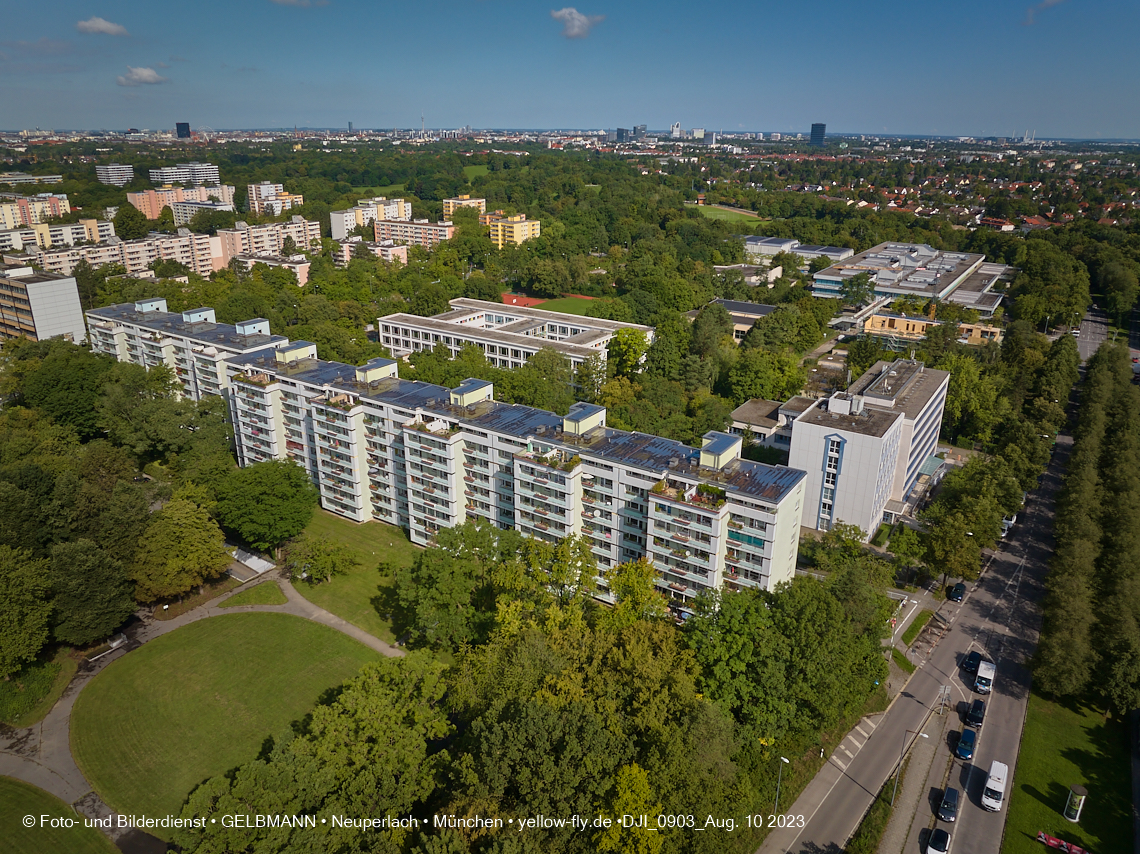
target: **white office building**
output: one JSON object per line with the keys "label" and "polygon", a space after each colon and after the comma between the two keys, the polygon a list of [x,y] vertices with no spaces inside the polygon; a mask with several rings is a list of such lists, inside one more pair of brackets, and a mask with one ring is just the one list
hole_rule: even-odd
{"label": "white office building", "polygon": [[815,402],[795,418],[792,425],[789,466],[807,472],[802,524],[807,528],[826,530],[839,523],[858,525],[869,538],[883,521],[890,522],[914,509],[912,492],[924,463],[935,455],[950,376],[949,372],[929,369],[917,361],[878,362],[846,391]]}
{"label": "white office building", "polygon": [[109,164],[97,164],[95,167],[97,180],[101,183],[108,185],[123,186],[132,181],[134,177],[134,169],[132,165],[126,165],[115,163]]}

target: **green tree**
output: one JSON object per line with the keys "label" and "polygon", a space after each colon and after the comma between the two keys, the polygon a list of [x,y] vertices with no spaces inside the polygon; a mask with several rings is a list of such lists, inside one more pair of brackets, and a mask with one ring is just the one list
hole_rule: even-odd
{"label": "green tree", "polygon": [[143,213],[130,204],[121,204],[114,218],[115,235],[124,240],[132,240],[146,237],[150,229],[150,224]]}
{"label": "green tree", "polygon": [[221,531],[205,509],[192,501],[176,497],[154,515],[136,552],[131,574],[136,584],[135,596],[140,601],[147,602],[181,595],[211,579],[221,575],[232,559],[228,551]]}
{"label": "green tree", "polygon": [[624,816],[658,815],[662,808],[655,801],[646,771],[634,763],[620,768],[615,776],[613,793],[609,801],[608,813],[612,820],[611,826],[599,832],[595,839],[598,851],[620,854],[659,854],[665,841],[657,827],[625,828],[620,823]]}
{"label": "green tree", "polygon": [[616,331],[607,346],[608,362],[615,376],[629,376],[638,371],[649,346],[644,331],[630,328],[623,328]]}
{"label": "green tree", "polygon": [[330,581],[335,576],[346,574],[361,564],[353,551],[346,545],[322,536],[303,534],[288,546],[287,566],[295,576]]}
{"label": "green tree", "polygon": [[46,345],[50,348],[34,371],[25,375],[23,391],[28,403],[43,410],[59,424],[74,427],[81,439],[91,439],[102,433],[98,420],[96,403],[116,363],[108,357],[94,354],[77,345],[58,339],[54,339]]}
{"label": "green tree", "polygon": [[734,327],[731,316],[721,303],[712,303],[702,309],[692,323],[690,351],[701,357],[706,357],[716,353],[726,338],[732,339]]}
{"label": "green tree", "polygon": [[256,550],[275,549],[287,540],[301,533],[311,519],[318,501],[318,494],[303,468],[289,461],[268,461],[233,470],[218,486],[216,514],[222,525],[233,531]]}
{"label": "green tree", "polygon": [[772,400],[785,400],[799,393],[807,379],[803,369],[798,367],[794,356],[774,353],[760,349],[742,351],[737,363],[729,370],[728,383],[733,400],[738,404],[754,398],[762,398]]}
{"label": "green tree", "polygon": [[854,307],[858,307],[870,302],[874,292],[874,286],[868,273],[862,272],[845,279],[840,286],[840,295],[844,304]]}
{"label": "green tree", "polygon": [[25,664],[34,660],[49,637],[52,606],[50,600],[50,589],[48,581],[48,561],[33,559],[29,552],[4,545],[0,547],[0,676],[7,679]]}
{"label": "green tree", "polygon": [[575,372],[575,382],[582,400],[591,403],[595,403],[599,400],[602,388],[607,380],[607,366],[599,353],[587,357],[577,368]]}
{"label": "green tree", "polygon": [[479,630],[479,614],[473,603],[479,574],[477,562],[468,557],[459,557],[437,548],[431,548],[418,553],[411,566],[402,566],[395,571],[395,593],[400,611],[398,623],[401,629],[411,634],[414,645],[450,649],[473,639]]}
{"label": "green tree", "polygon": [[606,616],[607,625],[616,630],[642,620],[655,620],[664,618],[668,613],[667,603],[655,585],[657,574],[651,562],[644,558],[620,564],[607,574],[610,590],[615,600],[615,606]]}
{"label": "green tree", "polygon": [[58,544],[51,550],[50,583],[53,593],[53,634],[56,639],[77,646],[84,646],[109,635],[123,623],[135,609],[132,585],[122,565],[89,540],[80,539],[72,542]]}

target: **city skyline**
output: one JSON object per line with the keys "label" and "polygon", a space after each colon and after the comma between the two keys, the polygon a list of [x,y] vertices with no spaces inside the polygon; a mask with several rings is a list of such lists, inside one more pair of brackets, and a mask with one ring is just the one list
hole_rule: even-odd
{"label": "city skyline", "polygon": [[[956,15],[892,1],[873,10],[827,1],[811,18],[828,24],[818,35],[804,28],[803,12],[787,6],[729,3],[701,12],[710,37],[694,37],[690,11],[679,4],[589,2],[578,7],[514,2],[454,2],[445,15],[425,19],[412,9],[375,7],[351,0],[262,0],[234,6],[207,0],[185,16],[130,0],[91,5],[70,0],[45,17],[30,6],[11,10],[0,51],[0,112],[8,128],[173,128],[175,121],[216,128],[348,127],[377,128],[429,126],[501,128],[610,128],[642,123],[665,129],[674,121],[719,132],[764,131],[807,133],[813,122],[826,122],[830,133],[935,136],[1020,136],[1029,131],[1039,138],[1140,139],[1140,116],[1122,107],[1140,82],[1140,72],[1126,64],[1106,76],[1088,63],[1058,64],[1058,55],[1103,54],[1140,23],[1140,8],[1115,0],[1094,5],[1052,0],[962,8]],[[948,60],[921,65],[934,46]],[[512,78],[508,90],[488,84],[499,74]]]}

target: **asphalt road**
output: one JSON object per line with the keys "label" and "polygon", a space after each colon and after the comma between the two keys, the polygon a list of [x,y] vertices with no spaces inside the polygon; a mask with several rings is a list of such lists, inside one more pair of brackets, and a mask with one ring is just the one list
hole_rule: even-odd
{"label": "asphalt road", "polygon": [[[885,715],[870,719],[875,724],[865,739],[851,740],[858,750],[853,755],[845,746],[829,760],[843,770],[821,801],[807,802],[808,790],[787,813],[804,812],[806,819],[804,830],[772,834],[761,849],[762,854],[839,854],[897,762],[904,743],[908,748],[946,684],[951,686],[950,714],[960,716],[974,697],[969,675],[961,672],[958,665],[971,649],[981,649],[998,666],[994,689],[987,699],[987,711],[973,762],[954,761],[949,782],[967,793],[956,824],[950,826],[954,850],[974,854],[999,854],[1007,808],[991,814],[980,807],[980,796],[991,761],[997,759],[1009,765],[1013,779],[1031,681],[1024,664],[1035,648],[1040,626],[1039,603],[1052,545],[1051,525],[1054,495],[1060,485],[1062,466],[1071,448],[1071,437],[1061,434],[1053,460],[1001,548],[961,605],[945,602],[939,612],[951,621],[951,627]],[[933,823],[933,810],[923,802],[914,821]],[[919,835],[924,848],[928,833]]]}
{"label": "asphalt road", "polygon": [[1107,338],[1109,319],[1107,314],[1097,308],[1090,307],[1081,324],[1078,348],[1082,362],[1087,361]]}

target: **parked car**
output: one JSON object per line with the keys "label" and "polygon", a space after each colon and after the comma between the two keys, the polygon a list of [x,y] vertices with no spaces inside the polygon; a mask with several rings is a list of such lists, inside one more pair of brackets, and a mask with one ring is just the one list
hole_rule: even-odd
{"label": "parked car", "polygon": [[966,656],[961,665],[962,669],[969,673],[976,673],[982,658],[981,652],[974,650]]}
{"label": "parked car", "polygon": [[964,760],[971,760],[976,749],[978,734],[977,730],[967,728],[961,732],[955,749],[955,753],[958,758]]}
{"label": "parked car", "polygon": [[944,790],[942,801],[938,811],[938,818],[943,821],[948,822],[955,822],[958,812],[960,793],[956,788],[949,787]]}
{"label": "parked car", "polygon": [[930,837],[927,843],[927,850],[928,854],[949,854],[951,843],[951,835],[946,831],[940,828],[935,828],[931,833]]}
{"label": "parked car", "polygon": [[970,708],[966,716],[966,721],[967,725],[976,729],[980,729],[984,721],[986,708],[984,700],[979,699],[975,699],[972,703]]}
{"label": "parked car", "polygon": [[966,592],[966,585],[962,582],[958,582],[953,586],[948,594],[948,599],[953,602],[962,602]]}
{"label": "parked car", "polygon": [[1017,520],[1017,515],[1016,513],[1010,517],[1004,517],[1001,526],[1001,537],[1004,538],[1013,527]]}

